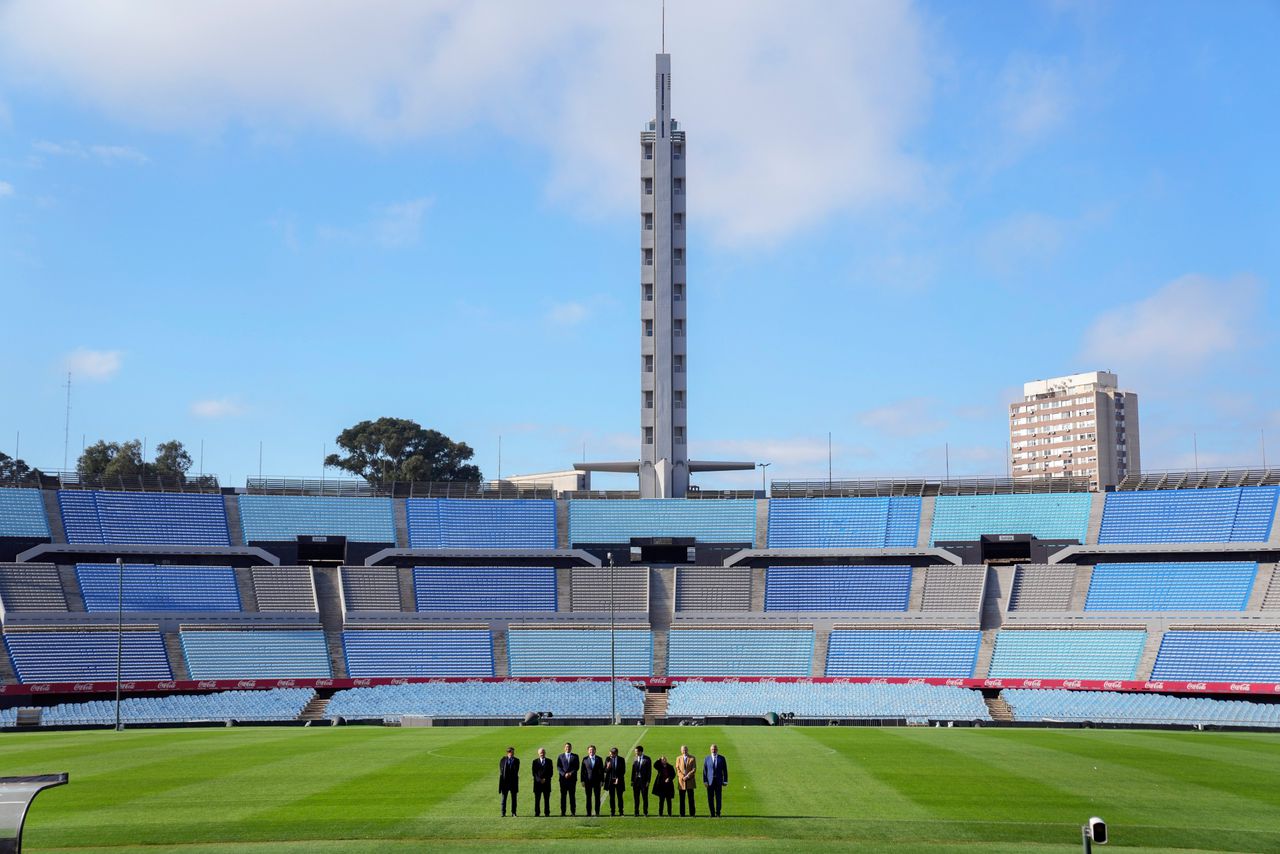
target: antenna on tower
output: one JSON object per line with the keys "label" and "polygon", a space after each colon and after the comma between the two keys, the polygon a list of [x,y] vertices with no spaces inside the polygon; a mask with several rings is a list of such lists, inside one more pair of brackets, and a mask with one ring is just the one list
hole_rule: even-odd
{"label": "antenna on tower", "polygon": [[67,470],[69,451],[69,425],[71,409],[71,390],[72,374],[68,371],[66,385],[66,402],[64,428],[64,452],[63,471]]}
{"label": "antenna on tower", "polygon": [[662,0],[661,7],[661,53],[665,53],[665,0]]}

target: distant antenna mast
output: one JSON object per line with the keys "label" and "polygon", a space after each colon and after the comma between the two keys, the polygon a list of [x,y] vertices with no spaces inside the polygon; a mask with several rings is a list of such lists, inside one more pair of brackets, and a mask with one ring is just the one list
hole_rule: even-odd
{"label": "distant antenna mast", "polygon": [[661,53],[665,53],[665,0],[662,1],[661,8],[662,12],[661,17]]}
{"label": "distant antenna mast", "polygon": [[63,470],[67,471],[69,448],[69,424],[71,408],[71,385],[72,377],[71,372],[68,372],[66,386],[66,400],[64,430],[64,453]]}

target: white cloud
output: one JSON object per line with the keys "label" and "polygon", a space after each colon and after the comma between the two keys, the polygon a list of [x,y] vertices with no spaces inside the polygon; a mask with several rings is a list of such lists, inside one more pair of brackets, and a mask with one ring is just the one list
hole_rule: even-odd
{"label": "white cloud", "polygon": [[6,197],[14,195],[14,189],[11,183],[0,181],[0,198]]}
{"label": "white cloud", "polygon": [[79,348],[65,357],[65,365],[75,379],[86,379],[100,381],[108,380],[118,373],[122,365],[122,352],[117,350],[101,351]]}
{"label": "white cloud", "polygon": [[421,238],[421,226],[423,217],[432,200],[428,198],[419,198],[390,205],[382,209],[378,219],[373,226],[374,239],[379,245],[389,248],[402,248],[417,244]]}
{"label": "white cloud", "polygon": [[[803,475],[814,475],[820,470],[825,473],[828,456],[828,443],[825,437],[738,439],[728,439],[693,441],[698,450],[690,456],[696,459],[723,459],[741,461],[770,463],[769,478],[785,470],[803,469]],[[841,458],[866,456],[869,452],[866,448],[846,446],[838,443],[831,447],[833,457]]]}
{"label": "white cloud", "polygon": [[559,325],[569,326],[578,324],[586,320],[589,316],[590,312],[587,306],[578,302],[568,302],[553,305],[547,313],[547,319],[552,323]]}
{"label": "white cloud", "polygon": [[246,408],[236,400],[228,398],[220,399],[206,399],[193,402],[190,407],[191,413],[197,417],[206,418],[217,418],[232,417],[244,414]]}
{"label": "white cloud", "polygon": [[1215,279],[1192,273],[1170,282],[1145,299],[1104,312],[1086,331],[1082,352],[1088,363],[1120,369],[1192,371],[1202,368],[1215,358],[1234,352],[1253,337],[1257,318],[1261,312],[1263,287],[1255,277],[1244,275],[1228,279]]}
{"label": "white cloud", "polygon": [[917,436],[936,432],[945,426],[946,421],[940,417],[939,402],[933,399],[924,397],[916,397],[896,402],[866,411],[860,414],[857,420],[863,425],[889,435],[898,436]]}
{"label": "white cloud", "polygon": [[[449,0],[388,0],[372,15],[363,3],[233,0],[212,4],[58,0],[14,0],[0,7],[0,60],[17,78],[60,87],[113,115],[152,128],[206,133],[240,123],[267,136],[319,125],[383,143],[484,125],[542,146],[551,154],[550,193],[585,212],[630,210],[635,204],[637,134],[653,112],[653,63],[658,27],[656,6],[627,0],[567,0],[551,5],[523,0],[462,4]],[[911,0],[832,4],[814,0],[771,0],[747,4],[731,0],[705,0],[668,9],[668,45],[673,55],[673,107],[689,134],[690,192],[697,194],[696,216],[721,240],[750,241],[781,238],[831,214],[910,197],[921,190],[923,166],[907,148],[907,137],[924,117],[931,84],[925,24]]]}
{"label": "white cloud", "polygon": [[94,159],[106,165],[114,165],[120,163],[128,163],[142,165],[149,162],[149,158],[142,152],[130,146],[93,144],[85,145],[77,141],[57,142],[44,140],[33,142],[32,148],[41,155],[87,159]]}

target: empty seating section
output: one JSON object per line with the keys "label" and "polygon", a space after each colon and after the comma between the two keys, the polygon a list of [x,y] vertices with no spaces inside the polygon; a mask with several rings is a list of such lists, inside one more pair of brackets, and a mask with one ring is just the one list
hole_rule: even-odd
{"label": "empty seating section", "polygon": [[754,544],[756,525],[756,502],[752,499],[695,500],[679,499],[624,499],[620,500],[571,500],[569,506],[569,536],[571,544],[588,543],[611,544],[628,543],[632,537],[692,537],[701,542]]}
{"label": "empty seating section", "polygon": [[812,628],[778,629],[724,628],[695,629],[674,628],[669,632],[667,674],[674,676],[807,676],[811,674],[815,635]]}
{"label": "empty seating section", "polygon": [[1085,607],[1086,611],[1241,611],[1247,605],[1257,573],[1257,563],[1225,560],[1220,562],[1136,563],[1100,563],[1094,568]]}
{"label": "empty seating section", "polygon": [[494,676],[492,640],[488,629],[349,629],[342,633],[348,671],[351,677],[448,676]]}
{"label": "empty seating section", "polygon": [[788,566],[768,568],[766,574],[765,611],[906,611],[910,595],[912,571],[911,566]]}
{"label": "empty seating section", "polygon": [[323,631],[319,629],[239,630],[194,630],[183,627],[179,634],[191,679],[320,678],[332,677]]}
{"label": "empty seating section", "polygon": [[1016,567],[1009,609],[1027,611],[1067,611],[1071,609],[1078,568],[1074,565],[1059,564],[1055,565],[1020,565]]}
{"label": "empty seating section", "polygon": [[342,587],[346,611],[402,611],[399,571],[396,567],[341,567]]}
{"label": "empty seating section", "polygon": [[380,543],[391,544],[396,543],[392,498],[261,495],[241,495],[238,501],[245,542],[289,542],[301,535],[343,536],[350,542]]}
{"label": "empty seating section", "polygon": [[[327,707],[326,716],[332,719],[386,719],[397,720],[406,715],[416,715],[437,718],[497,718],[522,719],[529,711],[550,712],[556,718],[583,717],[608,718],[611,713],[611,689],[608,681],[584,681],[540,682],[498,682],[420,683],[348,689],[336,692]],[[643,693],[623,684],[617,687],[617,711],[623,717],[639,717],[643,710]]]}
{"label": "empty seating section", "polygon": [[145,493],[59,490],[58,498],[68,542],[72,544],[130,544],[163,545],[228,546],[230,541],[223,497],[215,494]]}
{"label": "empty seating section", "polygon": [[1169,630],[1163,637],[1153,670],[1152,679],[1160,680],[1215,681],[1247,681],[1280,683],[1280,631],[1207,631]]}
{"label": "empty seating section", "polygon": [[924,568],[924,585],[921,607],[922,611],[977,611],[981,608],[987,573],[986,566],[934,566]]}
{"label": "empty seating section", "polygon": [[985,534],[1031,534],[1041,539],[1074,540],[1082,543],[1086,540],[1092,493],[1074,493],[986,495],[980,496],[937,496],[930,542],[951,541],[973,541]]}
{"label": "empty seating section", "polygon": [[32,563],[28,564],[0,564],[0,601],[4,612],[37,611],[68,611],[68,606],[57,567],[51,564]]}
{"label": "empty seating section", "polygon": [[258,610],[262,612],[314,612],[318,610],[311,567],[290,567],[257,566],[249,570]]}
{"label": "empty seating section", "polygon": [[49,538],[51,535],[41,492],[37,489],[9,488],[0,487],[0,537],[29,538]]}
{"label": "empty seating section", "polygon": [[1202,542],[1261,542],[1269,539],[1280,486],[1255,486],[1213,489],[1164,490],[1109,493],[1106,498],[1099,537],[1099,544],[1179,543]]}
{"label": "empty seating section", "polygon": [[830,634],[825,676],[944,677],[971,677],[974,673],[982,632],[975,630],[884,629],[835,629]]}
{"label": "empty seating section", "polygon": [[[153,697],[129,697],[122,700],[120,706],[121,721],[127,725],[136,724],[213,721],[295,721],[304,707],[315,695],[314,690],[307,688],[276,688],[264,690],[226,691],[200,695],[173,695]],[[115,703],[110,700],[97,700],[88,702],[60,704],[43,709],[40,726],[112,725],[115,721]],[[16,709],[0,711],[0,726],[14,726],[16,722]]]}
{"label": "empty seating section", "polygon": [[[606,628],[573,628],[553,629],[510,627],[507,634],[509,672],[510,676],[610,676],[610,631]],[[646,676],[652,673],[652,633],[646,628],[625,628],[616,630],[616,673],[621,676]]]}
{"label": "empty seating section", "polygon": [[989,678],[1019,677],[1036,678],[1129,679],[1135,677],[1146,640],[1145,630],[1005,630],[998,632]]}
{"label": "empty seating section", "polygon": [[415,567],[413,573],[417,611],[487,611],[510,612],[554,612],[557,608],[555,567]]}
{"label": "empty seating section", "polygon": [[556,502],[551,499],[461,499],[410,498],[406,503],[409,545],[414,548],[503,548],[554,549],[556,545]]}
{"label": "empty seating section", "polygon": [[668,717],[765,715],[772,712],[794,714],[797,718],[820,719],[907,719],[910,723],[932,720],[992,720],[980,691],[946,686],[788,682],[728,683],[690,680],[676,683],[669,693]]}
{"label": "empty seating section", "polygon": [[[5,631],[4,639],[19,681],[25,683],[87,681],[114,681],[116,674],[118,634],[115,630],[70,629],[50,631],[26,631],[10,629]],[[156,628],[127,627],[122,634],[121,675],[125,680],[169,680],[172,676],[162,637]]]}
{"label": "empty seating section", "polygon": [[699,568],[677,568],[676,573],[676,611],[698,612],[703,611],[732,611],[743,612],[751,610],[752,585],[752,570],[748,568]]}
{"label": "empty seating section", "polygon": [[[575,612],[608,612],[611,606],[611,573],[609,568],[594,568],[587,567],[570,569],[570,609]],[[616,611],[647,612],[649,608],[649,571],[645,568],[622,567],[612,571],[612,599]]]}
{"label": "empty seating section", "polygon": [[864,548],[913,547],[917,546],[921,505],[920,497],[866,497],[775,499],[769,503],[768,544],[769,548]]}
{"label": "empty seating section", "polygon": [[[125,564],[123,572],[123,608],[127,611],[155,612],[172,611],[210,612],[221,611],[241,611],[241,606],[234,569],[229,566],[184,566],[141,564]],[[86,610],[90,612],[115,612],[119,606],[120,580],[116,564],[77,564],[76,573],[83,595]]]}
{"label": "empty seating section", "polygon": [[1233,700],[1229,701],[1198,697],[1180,697],[1151,693],[1076,691],[1069,690],[1005,689],[1000,696],[1009,704],[1017,721],[1081,721],[1126,724],[1193,724],[1280,727],[1280,705]]}

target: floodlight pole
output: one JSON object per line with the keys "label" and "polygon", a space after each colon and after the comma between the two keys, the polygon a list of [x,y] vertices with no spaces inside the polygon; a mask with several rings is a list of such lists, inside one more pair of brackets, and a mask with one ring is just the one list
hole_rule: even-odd
{"label": "floodlight pole", "polygon": [[762,494],[767,498],[766,475],[767,467],[772,464],[769,462],[762,462],[757,464],[761,471]]}
{"label": "floodlight pole", "polygon": [[613,553],[609,552],[607,556],[609,564],[610,590],[610,681],[611,703],[611,723],[618,724],[616,696],[616,644],[615,621],[615,565]]}
{"label": "floodlight pole", "polygon": [[1088,825],[1081,825],[1082,839],[1082,846],[1083,854],[1091,854],[1092,850],[1091,842],[1091,838]]}
{"label": "floodlight pole", "polygon": [[115,691],[115,731],[122,731],[121,716],[121,690],[122,668],[123,638],[123,602],[124,580],[124,562],[122,557],[117,557],[118,591],[117,632],[116,668]]}

